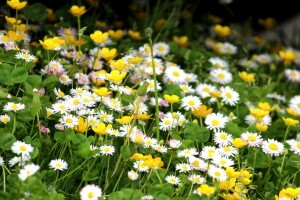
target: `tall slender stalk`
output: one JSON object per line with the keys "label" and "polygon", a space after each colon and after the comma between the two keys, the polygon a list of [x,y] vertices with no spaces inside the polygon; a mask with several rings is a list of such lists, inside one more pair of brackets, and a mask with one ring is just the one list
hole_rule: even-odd
{"label": "tall slender stalk", "polygon": [[155,104],[156,109],[155,113],[156,121],[156,138],[158,141],[160,137],[159,124],[159,112],[158,97],[157,80],[155,67],[154,60],[153,51],[152,34],[153,30],[149,27],[145,30],[147,36],[149,40],[149,44],[151,53],[151,57],[153,73],[154,84],[155,96]]}

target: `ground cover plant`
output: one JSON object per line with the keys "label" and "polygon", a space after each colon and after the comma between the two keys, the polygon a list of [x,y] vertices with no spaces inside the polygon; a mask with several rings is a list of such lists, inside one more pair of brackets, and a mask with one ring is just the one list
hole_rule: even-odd
{"label": "ground cover plant", "polygon": [[[213,199],[241,200],[246,199],[269,199],[290,200],[300,198],[300,137],[299,133],[300,97],[299,89],[300,77],[300,51],[295,47],[260,37],[252,32],[251,25],[225,24],[220,17],[209,15],[198,24],[191,21],[192,7],[180,1],[158,1],[157,6],[130,4],[132,14],[122,21],[114,17],[114,12],[97,1],[91,0],[81,4],[68,4],[56,10],[49,9],[41,3],[30,4],[26,1],[8,0],[0,34],[0,162],[1,170],[0,199],[110,199],[172,199],[176,200]],[[274,19],[268,18],[256,22],[267,29],[275,30]],[[104,7],[107,13],[104,17]]]}

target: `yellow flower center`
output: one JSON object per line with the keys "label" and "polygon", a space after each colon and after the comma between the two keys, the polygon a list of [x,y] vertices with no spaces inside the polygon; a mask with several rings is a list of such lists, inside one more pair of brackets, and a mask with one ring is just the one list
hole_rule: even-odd
{"label": "yellow flower center", "polygon": [[217,76],[218,78],[223,79],[225,78],[225,74],[223,73],[219,73]]}
{"label": "yellow flower center", "polygon": [[221,139],[226,140],[227,140],[228,137],[226,136],[228,135],[222,134],[220,136]]}
{"label": "yellow flower center", "polygon": [[70,118],[68,118],[67,120],[66,118],[66,123],[70,124],[74,121]]}
{"label": "yellow flower center", "polygon": [[208,92],[209,93],[210,92],[210,88],[206,87],[204,87],[203,90],[204,92]]}
{"label": "yellow flower center", "polygon": [[30,57],[30,55],[28,54],[24,54],[21,56],[25,59],[31,58]]}
{"label": "yellow flower center", "polygon": [[160,51],[164,51],[165,50],[164,46],[159,46],[157,49]]}
{"label": "yellow flower center", "polygon": [[55,166],[59,168],[63,167],[62,166],[61,163],[56,163]]}
{"label": "yellow flower center", "polygon": [[107,147],[102,150],[106,153],[110,152],[110,148]]}
{"label": "yellow flower center", "polygon": [[4,117],[0,120],[5,123],[6,123],[10,121],[10,119],[6,117]]}
{"label": "yellow flower center", "polygon": [[187,170],[188,170],[188,166],[187,165],[183,165],[182,168],[182,169]]}
{"label": "yellow flower center", "polygon": [[213,126],[217,126],[220,125],[219,121],[217,120],[213,120],[211,121]]}
{"label": "yellow flower center", "polygon": [[231,151],[231,147],[225,147],[222,149],[226,152],[227,152]]}
{"label": "yellow flower center", "polygon": [[249,136],[248,137],[248,141],[256,141],[257,138],[255,137],[257,136],[251,135]]}
{"label": "yellow flower center", "polygon": [[293,72],[290,73],[290,76],[294,78],[298,77],[297,76],[297,73],[293,71]]}
{"label": "yellow flower center", "polygon": [[226,94],[227,99],[228,98],[232,98],[232,94],[228,92]]}
{"label": "yellow flower center", "polygon": [[19,150],[23,152],[27,151],[26,150],[26,147],[24,146],[20,146]]}
{"label": "yellow flower center", "polygon": [[300,102],[297,104],[298,108],[300,108]]}
{"label": "yellow flower center", "polygon": [[177,77],[179,77],[179,75],[180,75],[178,71],[174,71],[172,74]]}
{"label": "yellow flower center", "polygon": [[300,148],[300,142],[298,142],[296,146],[299,150]]}
{"label": "yellow flower center", "polygon": [[166,120],[165,123],[165,125],[169,125],[171,123],[170,120]]}
{"label": "yellow flower center", "polygon": [[270,145],[269,143],[269,148],[272,150],[278,150],[278,145],[273,143],[271,143]]}
{"label": "yellow flower center", "polygon": [[16,110],[18,109],[18,105],[16,104],[12,104],[11,107],[11,109]]}
{"label": "yellow flower center", "polygon": [[191,100],[187,103],[191,106],[195,105],[195,102]]}
{"label": "yellow flower center", "polygon": [[61,80],[63,81],[67,81],[67,78],[65,76],[61,76]]}
{"label": "yellow flower center", "polygon": [[220,163],[223,167],[226,163],[226,161],[225,160],[221,160]]}
{"label": "yellow flower center", "polygon": [[221,176],[220,172],[215,172],[215,176],[220,177]]}
{"label": "yellow flower center", "polygon": [[94,193],[91,191],[87,193],[89,194],[87,195],[89,199],[93,198],[94,197]]}
{"label": "yellow flower center", "polygon": [[78,105],[79,104],[79,100],[78,99],[74,99],[73,102],[74,105]]}
{"label": "yellow flower center", "polygon": [[66,107],[67,106],[61,105],[60,104],[59,109],[64,110]]}

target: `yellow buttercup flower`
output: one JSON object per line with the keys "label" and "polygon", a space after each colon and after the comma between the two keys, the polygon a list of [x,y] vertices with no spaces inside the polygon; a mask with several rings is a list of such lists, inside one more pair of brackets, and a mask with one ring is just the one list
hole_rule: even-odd
{"label": "yellow buttercup flower", "polygon": [[133,118],[132,116],[123,116],[122,118],[116,119],[114,120],[121,124],[129,124]]}
{"label": "yellow buttercup flower", "polygon": [[236,178],[231,178],[228,180],[224,181],[220,181],[219,185],[219,189],[222,190],[229,190],[234,187],[236,182]]}
{"label": "yellow buttercup flower", "polygon": [[124,31],[120,29],[115,31],[113,30],[109,30],[108,33],[110,37],[114,40],[120,40],[124,35]]}
{"label": "yellow buttercup flower", "polygon": [[114,70],[109,73],[111,74],[106,74],[106,78],[110,81],[116,84],[118,84],[122,82],[122,81],[125,77],[127,73],[125,72],[121,72],[121,74],[119,70]]}
{"label": "yellow buttercup flower", "polygon": [[97,95],[102,96],[107,96],[112,93],[110,92],[112,91],[107,90],[109,89],[105,87],[100,87],[102,88],[94,88],[93,90]]}
{"label": "yellow buttercup flower", "polygon": [[138,114],[134,116],[137,118],[135,119],[140,120],[146,120],[151,119],[149,118],[153,115],[143,114]]}
{"label": "yellow buttercup flower", "polygon": [[143,61],[143,57],[141,56],[134,56],[136,57],[128,58],[128,62],[132,64],[138,64],[142,62]]}
{"label": "yellow buttercup flower", "polygon": [[282,117],[282,118],[284,122],[287,126],[297,126],[295,125],[299,124],[299,120],[295,120],[291,118],[286,118]]}
{"label": "yellow buttercup flower", "polygon": [[74,5],[70,8],[69,12],[75,17],[79,17],[83,15],[87,10],[86,11],[85,6],[80,6],[80,7],[76,5]]}
{"label": "yellow buttercup flower", "polygon": [[245,82],[249,83],[251,82],[255,82],[255,74],[251,73],[248,73],[244,71],[242,72],[240,72],[238,73],[240,78]]}
{"label": "yellow buttercup flower", "polygon": [[259,108],[265,111],[272,111],[276,108],[269,106],[271,105],[267,102],[259,102],[258,107]]}
{"label": "yellow buttercup flower", "polygon": [[237,148],[241,148],[245,146],[246,144],[247,146],[247,142],[244,141],[240,138],[235,138],[232,142],[233,146]]}
{"label": "yellow buttercup flower", "polygon": [[153,159],[151,158],[152,159],[147,159],[144,163],[144,165],[148,166],[150,169],[159,169],[163,167],[164,165],[164,164],[160,157],[158,157]]}
{"label": "yellow buttercup flower", "polygon": [[254,109],[256,108],[250,108],[250,113],[255,116],[258,120],[262,119],[263,117],[269,114],[269,111],[261,110],[263,109],[258,108]]}
{"label": "yellow buttercup flower", "polygon": [[283,60],[284,64],[290,64],[295,61],[298,57],[297,53],[295,51],[291,50],[287,50],[283,51],[280,51],[279,53],[279,57]]}
{"label": "yellow buttercup flower", "polygon": [[[7,36],[7,40],[10,41],[8,40],[12,41],[16,41],[17,42],[23,40],[25,38],[26,34],[22,33],[18,33],[14,31],[8,31]],[[5,42],[5,38],[1,38],[4,40]]]}
{"label": "yellow buttercup flower", "polygon": [[40,44],[42,45],[44,49],[48,50],[52,50],[58,47],[59,45],[60,47],[60,44],[56,42],[55,42],[53,38],[49,38],[43,41],[39,40]]}
{"label": "yellow buttercup flower", "polygon": [[176,95],[166,95],[168,94],[164,95],[164,99],[168,102],[172,104],[179,102],[179,97]]}
{"label": "yellow buttercup flower", "polygon": [[126,70],[129,66],[130,65],[126,63],[125,60],[121,59],[117,59],[119,60],[112,60],[109,62],[111,66],[115,69],[122,71],[122,70]]}
{"label": "yellow buttercup flower", "polygon": [[205,117],[209,114],[212,113],[212,108],[208,108],[206,105],[202,104],[198,109],[193,109],[192,112],[195,116],[200,117]]}
{"label": "yellow buttercup flower", "polygon": [[215,187],[210,187],[210,186],[206,184],[203,184],[197,188],[198,193],[200,193],[202,195],[209,195],[214,194],[214,193],[216,189]]}
{"label": "yellow buttercup flower", "polygon": [[103,49],[102,47],[100,54],[104,59],[108,61],[114,59],[117,55],[117,50],[118,49],[114,48],[110,50],[108,48],[104,47]]}
{"label": "yellow buttercup flower", "polygon": [[97,126],[93,126],[92,129],[96,134],[101,135],[106,135],[107,133],[107,129],[112,127],[111,126],[111,125],[106,126],[103,122],[99,122],[98,124],[97,122]]}
{"label": "yellow buttercup flower", "polygon": [[10,24],[13,25],[17,24],[21,24],[21,20],[16,20],[16,18],[5,16],[6,21]]}
{"label": "yellow buttercup flower", "polygon": [[129,30],[128,33],[128,34],[132,39],[137,40],[141,40],[142,38],[141,33],[138,31]]}
{"label": "yellow buttercup flower", "polygon": [[189,44],[189,40],[187,36],[181,36],[179,37],[175,36],[174,35],[173,40],[178,46],[183,47],[187,47]]}
{"label": "yellow buttercup flower", "polygon": [[78,125],[73,128],[74,130],[79,132],[82,133],[86,132],[88,129],[88,124],[84,119],[83,117],[79,117],[78,121]]}
{"label": "yellow buttercup flower", "polygon": [[96,31],[92,34],[90,34],[91,39],[96,43],[102,43],[106,41],[108,37],[108,33],[107,32],[101,33],[103,32],[96,30],[98,31]]}
{"label": "yellow buttercup flower", "polygon": [[260,123],[256,123],[256,126],[257,130],[263,132],[267,131],[268,127],[267,125],[264,125]]}
{"label": "yellow buttercup flower", "polygon": [[26,1],[22,2],[21,2],[18,0],[8,0],[7,3],[12,9],[19,10],[23,8],[27,5],[27,2]]}
{"label": "yellow buttercup flower", "polygon": [[218,24],[214,26],[214,30],[218,35],[222,37],[226,37],[226,36],[230,35],[231,31],[229,27],[227,26],[222,26]]}

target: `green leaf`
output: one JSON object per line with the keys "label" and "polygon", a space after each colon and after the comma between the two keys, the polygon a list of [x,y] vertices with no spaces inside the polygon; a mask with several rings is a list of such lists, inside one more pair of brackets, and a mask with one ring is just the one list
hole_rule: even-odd
{"label": "green leaf", "polygon": [[131,152],[129,146],[125,145],[122,145],[120,150],[121,156],[124,160],[128,160],[130,158]]}
{"label": "green leaf", "polygon": [[65,132],[55,132],[54,137],[54,138],[58,143],[63,144],[67,142],[67,137]]}
{"label": "green leaf", "polygon": [[208,141],[210,137],[210,133],[208,129],[205,127],[201,127],[197,124],[193,123],[186,123],[184,131],[185,137],[193,140],[197,140],[197,142],[199,142],[203,143]]}
{"label": "green leaf", "polygon": [[22,83],[26,81],[28,77],[28,73],[26,69],[27,68],[22,67],[18,67],[16,68],[11,72],[10,76],[10,80],[14,83]]}
{"label": "green leaf", "polygon": [[27,6],[23,9],[23,13],[27,19],[35,21],[40,21],[46,19],[48,15],[47,12],[47,8],[44,4],[40,3],[34,3],[34,4]]}
{"label": "green leaf", "polygon": [[158,184],[153,185],[149,185],[149,194],[154,195],[152,196],[157,196],[161,194],[164,194],[170,197],[173,196],[174,192],[174,188],[171,184],[167,183],[166,183],[162,185]]}
{"label": "green leaf", "polygon": [[165,94],[172,95],[176,95],[180,98],[182,98],[182,91],[179,85],[177,84],[170,84],[166,86],[166,88],[163,93],[165,96]]}
{"label": "green leaf", "polygon": [[97,170],[93,170],[95,171],[84,171],[82,175],[82,180],[85,181],[90,181],[98,179],[98,177],[99,171]]}
{"label": "green leaf", "polygon": [[90,150],[90,143],[87,141],[84,142],[78,146],[78,150],[75,153],[80,156],[84,158],[86,158],[90,157],[91,154],[92,156],[92,152]]}
{"label": "green leaf", "polygon": [[131,104],[129,103],[133,103],[136,98],[134,95],[132,95],[122,94],[121,96],[122,104],[125,105],[125,106]]}
{"label": "green leaf", "polygon": [[49,76],[43,81],[42,86],[45,87],[51,88],[54,87],[55,84],[58,83],[59,79],[55,76]]}
{"label": "green leaf", "polygon": [[185,199],[188,200],[200,200],[203,198],[198,195],[196,194],[191,194],[190,196]]}
{"label": "green leaf", "polygon": [[40,88],[42,84],[42,80],[40,76],[36,75],[29,75],[28,80],[27,78],[26,83],[30,84],[33,88]]}
{"label": "green leaf", "polygon": [[225,131],[230,134],[231,134],[236,137],[240,137],[241,133],[242,134],[244,130],[244,128],[240,127],[235,123],[231,121],[227,123],[225,127]]}
{"label": "green leaf", "polygon": [[249,166],[254,167],[254,159],[255,161],[255,168],[268,168],[269,164],[269,160],[268,156],[259,149],[256,149],[256,160],[255,157],[255,153],[247,154],[247,162]]}
{"label": "green leaf", "polygon": [[2,130],[0,133],[0,148],[4,150],[10,150],[11,148],[11,146],[16,140],[15,136],[10,133],[2,133]]}
{"label": "green leaf", "polygon": [[160,200],[170,200],[170,197],[169,197],[164,194],[161,194],[155,199]]}
{"label": "green leaf", "polygon": [[139,190],[127,189],[123,189],[123,190],[116,192],[111,193],[108,198],[108,200],[134,200],[141,199],[142,195],[142,192]]}
{"label": "green leaf", "polygon": [[1,63],[3,64],[0,64],[0,84],[9,85],[9,86],[13,85],[13,84],[9,78],[13,68],[12,67],[11,65],[5,63]]}

